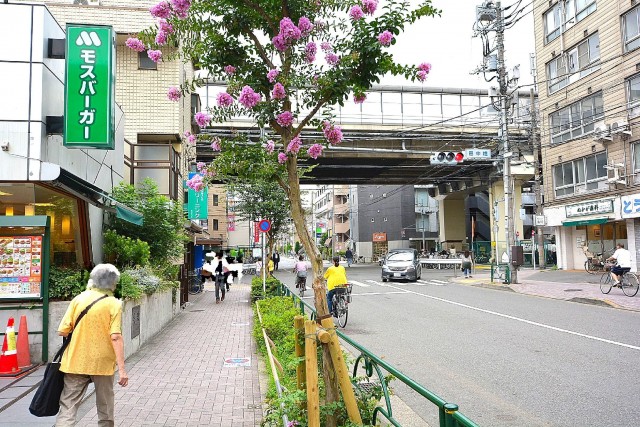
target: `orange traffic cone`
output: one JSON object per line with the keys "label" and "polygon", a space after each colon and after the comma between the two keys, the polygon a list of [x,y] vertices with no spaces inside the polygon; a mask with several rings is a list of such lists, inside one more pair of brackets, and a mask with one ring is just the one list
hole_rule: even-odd
{"label": "orange traffic cone", "polygon": [[31,366],[31,359],[30,354],[28,332],[27,323],[27,319],[25,315],[21,315],[20,322],[18,331],[17,344],[17,351],[18,365],[20,369]]}
{"label": "orange traffic cone", "polygon": [[0,374],[14,374],[19,372],[17,357],[16,343],[16,339],[14,327],[14,317],[9,318],[1,354],[0,357]]}

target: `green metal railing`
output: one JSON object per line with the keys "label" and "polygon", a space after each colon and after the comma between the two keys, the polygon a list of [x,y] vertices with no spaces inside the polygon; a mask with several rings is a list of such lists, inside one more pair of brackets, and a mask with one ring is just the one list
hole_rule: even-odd
{"label": "green metal railing", "polygon": [[[356,378],[360,363],[363,363],[363,369],[368,381],[376,374],[384,397],[384,405],[378,405],[373,412],[372,420],[363,420],[376,426],[378,415],[382,416],[394,426],[401,427],[400,423],[394,418],[391,404],[389,388],[382,370],[392,375],[433,404],[437,406],[439,414],[439,427],[478,427],[478,425],[458,411],[458,405],[446,401],[413,380],[390,364],[381,359],[339,330],[335,330],[339,337],[360,352],[354,364],[352,377]],[[307,314],[307,309],[311,319],[316,320],[315,308],[296,295],[287,287],[283,285],[280,289],[280,295],[290,296],[303,315]],[[356,383],[356,388],[361,387]]]}

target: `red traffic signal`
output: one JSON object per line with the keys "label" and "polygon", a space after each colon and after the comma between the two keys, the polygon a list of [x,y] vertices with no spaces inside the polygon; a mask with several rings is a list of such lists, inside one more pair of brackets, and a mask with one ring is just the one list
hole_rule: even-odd
{"label": "red traffic signal", "polygon": [[439,152],[432,156],[431,157],[431,164],[436,164],[455,165],[464,161],[464,154],[461,152]]}

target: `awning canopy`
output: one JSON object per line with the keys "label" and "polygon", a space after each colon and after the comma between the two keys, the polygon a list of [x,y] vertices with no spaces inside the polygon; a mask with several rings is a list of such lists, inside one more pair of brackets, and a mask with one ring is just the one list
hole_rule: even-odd
{"label": "awning canopy", "polygon": [[116,217],[128,222],[138,225],[143,225],[143,215],[139,212],[121,203],[114,199],[107,193],[103,190],[66,170],[60,169],[60,175],[51,183],[57,187],[62,188],[93,205],[108,211],[116,213]]}
{"label": "awning canopy", "polygon": [[607,223],[609,220],[608,216],[603,218],[584,219],[580,220],[564,221],[563,226],[569,227],[574,226],[578,226],[593,225]]}

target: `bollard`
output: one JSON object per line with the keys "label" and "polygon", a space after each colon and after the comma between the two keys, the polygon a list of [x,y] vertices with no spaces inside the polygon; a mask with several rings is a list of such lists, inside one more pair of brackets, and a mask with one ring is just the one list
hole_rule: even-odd
{"label": "bollard", "polygon": [[[301,358],[305,357],[304,340],[305,332],[304,317],[297,314],[294,318],[294,327],[296,332],[295,349],[295,353],[296,357]],[[305,360],[301,360],[296,366],[297,388],[304,391],[306,379],[305,371],[306,369],[305,364]]]}
{"label": "bollard", "polygon": [[443,405],[444,419],[444,427],[457,427],[458,423],[453,416],[454,413],[458,411],[458,405],[451,403],[446,403]]}
{"label": "bollard", "polygon": [[308,422],[308,427],[320,427],[319,391],[318,386],[318,366],[317,353],[316,330],[316,322],[309,320],[305,320],[305,347],[306,373],[307,406]]}

